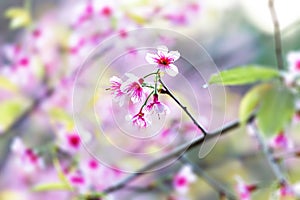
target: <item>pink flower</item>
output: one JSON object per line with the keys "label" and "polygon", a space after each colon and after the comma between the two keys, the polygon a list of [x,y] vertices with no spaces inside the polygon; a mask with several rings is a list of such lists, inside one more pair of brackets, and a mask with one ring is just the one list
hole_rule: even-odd
{"label": "pink flower", "polygon": [[151,123],[150,121],[145,114],[145,113],[142,112],[142,109],[139,113],[133,116],[130,115],[126,117],[131,121],[132,121],[133,125],[137,126],[141,128],[145,128],[149,126]]}
{"label": "pink flower", "polygon": [[236,177],[237,182],[236,189],[238,196],[240,200],[251,200],[251,193],[257,188],[256,185],[249,185],[244,182],[240,177]]}
{"label": "pink flower", "polygon": [[145,92],[141,84],[145,81],[141,78],[139,78],[132,74],[127,73],[125,74],[128,78],[128,80],[122,84],[121,84],[120,88],[121,92],[126,93],[130,97],[132,102],[135,103],[141,102],[146,96]]}
{"label": "pink flower", "polygon": [[117,102],[119,102],[119,106],[123,106],[125,98],[125,92],[124,94],[121,90],[122,80],[119,78],[115,76],[114,76],[110,78],[110,82],[111,86],[110,85],[111,94],[113,95],[113,99]]}
{"label": "pink flower", "polygon": [[185,165],[187,166],[183,166],[180,170],[175,176],[173,179],[173,186],[176,191],[181,194],[185,194],[188,192],[189,186],[192,183],[196,181],[196,176],[193,172],[191,166]]}
{"label": "pink flower", "polygon": [[81,146],[81,139],[78,134],[77,132],[66,132],[65,130],[61,130],[59,134],[59,139],[58,144],[61,149],[67,152],[72,154],[78,152]]}
{"label": "pink flower", "polygon": [[153,102],[152,102],[146,106],[147,110],[151,115],[153,113],[157,113],[159,117],[160,113],[161,114],[165,115],[169,113],[170,111],[168,107],[164,104],[159,101],[158,99],[158,95],[156,94],[154,94],[153,97]]}
{"label": "pink flower", "polygon": [[286,133],[285,135],[284,132],[280,132],[280,133],[276,135],[276,136],[271,139],[270,144],[271,148],[275,149],[290,150],[293,148],[293,144],[291,140],[290,140],[286,137]]}
{"label": "pink flower", "polygon": [[289,65],[289,71],[291,72],[295,72],[300,73],[300,52],[289,52],[287,56],[287,60]]}
{"label": "pink flower", "polygon": [[69,181],[72,186],[73,187],[77,190],[82,194],[87,193],[89,190],[90,184],[87,179],[84,175],[84,174],[79,171],[75,171],[68,174],[67,175]]}
{"label": "pink flower", "polygon": [[178,73],[178,69],[173,63],[180,58],[180,53],[177,51],[172,51],[168,52],[168,48],[165,46],[159,46],[157,49],[157,54],[153,54],[147,53],[146,58],[147,62],[151,64],[157,64],[157,66],[160,70],[164,71],[171,76],[176,76]]}
{"label": "pink flower", "polygon": [[100,14],[107,17],[111,16],[113,12],[112,10],[113,9],[108,6],[104,6],[101,11]]}
{"label": "pink flower", "polygon": [[285,184],[281,184],[281,185],[276,194],[281,200],[281,198],[284,199],[288,197],[295,197],[295,195],[294,188],[292,186]]}
{"label": "pink flower", "polygon": [[26,147],[22,140],[19,138],[15,138],[13,142],[11,147],[13,152],[17,155],[17,159],[18,165],[22,166],[22,169],[25,171],[23,172],[31,173],[35,172],[43,167],[44,164],[42,160],[34,150],[30,148]]}

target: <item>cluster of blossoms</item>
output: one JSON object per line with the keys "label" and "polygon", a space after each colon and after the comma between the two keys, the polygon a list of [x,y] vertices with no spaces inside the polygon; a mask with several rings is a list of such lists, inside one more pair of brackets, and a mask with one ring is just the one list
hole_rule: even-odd
{"label": "cluster of blossoms", "polygon": [[[151,123],[150,115],[157,114],[159,118],[161,115],[165,115],[169,113],[169,108],[163,103],[159,99],[159,89],[161,86],[159,82],[161,77],[161,73],[164,72],[171,76],[176,76],[178,73],[178,68],[174,64],[175,61],[179,59],[180,55],[179,51],[170,51],[169,53],[167,46],[158,46],[156,54],[147,53],[145,58],[148,63],[157,66],[155,72],[148,74],[141,78],[134,75],[135,74],[126,73],[127,80],[123,81],[118,77],[114,76],[110,78],[110,83],[111,85],[109,89],[113,97],[114,101],[118,102],[120,106],[123,106],[127,96],[132,104],[141,104],[140,108],[138,113],[133,114],[129,114],[126,118],[131,121],[134,125],[139,127],[144,128],[148,127]],[[154,82],[146,82],[146,78],[151,77],[149,76],[154,76]],[[152,96],[152,101],[149,101]]]}
{"label": "cluster of blossoms", "polygon": [[[142,3],[119,1],[85,0],[74,1],[73,0],[61,1],[60,7],[43,14],[36,20],[28,19],[25,26],[18,12],[10,16],[12,23],[24,29],[18,39],[13,43],[9,43],[0,47],[0,98],[1,104],[6,105],[1,112],[5,113],[5,120],[0,120],[0,128],[4,133],[16,116],[27,109],[24,104],[42,96],[49,88],[54,90],[51,96],[43,97],[34,111],[29,117],[33,116],[29,123],[34,122],[34,131],[26,127],[24,138],[15,138],[11,148],[12,154],[1,178],[1,186],[0,199],[15,199],[2,197],[2,191],[10,190],[21,195],[18,199],[73,199],[78,193],[83,194],[101,191],[117,182],[124,175],[120,171],[106,167],[88,156],[81,146],[81,140],[72,123],[72,90],[75,73],[83,59],[102,41],[113,35],[118,34],[123,40],[127,40],[127,31],[141,27],[145,24],[163,20],[168,22],[173,26],[187,25],[194,21],[194,17],[200,10],[199,1],[173,2],[171,7],[169,2],[159,1],[146,1]],[[169,112],[168,108],[159,97],[159,83],[146,83],[146,78],[138,78],[131,74],[127,74],[124,81],[116,77],[110,79],[115,88],[110,88],[116,100],[122,107],[129,96],[131,102],[137,105],[147,101],[139,113],[129,117],[132,122],[140,127],[145,127],[150,124],[150,115],[155,114],[163,115]],[[178,70],[173,64],[179,57],[178,52],[167,52],[166,47],[160,47],[158,54],[147,54],[147,61],[157,64],[159,71],[156,76],[160,75],[164,71],[173,76],[177,74]],[[58,174],[51,162],[53,148],[57,151],[57,158],[60,162],[63,173],[74,190],[70,192],[56,192],[52,187],[38,193],[30,190],[38,184],[51,185],[52,181],[57,182]],[[30,181],[26,181],[21,185],[23,173],[20,177],[18,172],[24,172],[27,176],[32,175]],[[135,44],[129,44],[125,49],[134,49]],[[33,140],[27,144],[28,136]],[[27,9],[19,8],[24,14]],[[30,18],[30,13],[26,13],[27,18]],[[110,199],[107,195],[104,199]],[[10,179],[13,173],[14,178]],[[171,38],[161,38],[167,40]],[[8,115],[12,113],[12,118]]]}
{"label": "cluster of blossoms", "polygon": [[[299,198],[300,190],[300,184],[298,183],[291,185],[284,183],[282,184],[280,184],[278,188],[273,194],[271,199],[297,199]],[[249,200],[254,199],[253,194],[254,193],[259,189],[259,184],[247,184],[241,177],[237,176],[236,179],[237,183],[235,189],[236,187],[236,192],[238,196],[238,199],[243,200]]]}

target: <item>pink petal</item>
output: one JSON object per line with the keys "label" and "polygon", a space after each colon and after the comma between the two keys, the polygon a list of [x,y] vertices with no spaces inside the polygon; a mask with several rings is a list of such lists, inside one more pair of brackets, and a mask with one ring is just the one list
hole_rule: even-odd
{"label": "pink petal", "polygon": [[145,58],[148,63],[153,64],[157,64],[157,60],[155,58],[159,59],[156,57],[158,56],[153,54],[147,53]]}
{"label": "pink petal", "polygon": [[112,82],[122,83],[122,80],[116,76],[114,76],[110,78],[109,81]]}
{"label": "pink petal", "polygon": [[174,64],[170,64],[169,66],[165,68],[167,74],[169,74],[169,75],[174,77],[175,76],[178,74],[178,69]]}
{"label": "pink petal", "polygon": [[165,46],[159,46],[157,47],[158,55],[164,54],[162,55],[166,55],[168,52],[168,48]]}
{"label": "pink petal", "polygon": [[177,51],[170,51],[169,54],[169,58],[170,56],[173,60],[174,61],[178,60],[180,56],[180,53]]}

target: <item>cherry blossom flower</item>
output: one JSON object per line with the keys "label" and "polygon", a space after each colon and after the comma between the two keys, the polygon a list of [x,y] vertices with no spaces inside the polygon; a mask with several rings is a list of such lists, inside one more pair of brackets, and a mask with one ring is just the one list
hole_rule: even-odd
{"label": "cherry blossom flower", "polygon": [[288,70],[287,72],[282,72],[284,79],[286,85],[291,87],[295,85],[295,81],[300,74],[300,51],[292,51],[287,54]]}
{"label": "cherry blossom flower", "polygon": [[297,73],[300,73],[300,52],[292,51],[294,52],[289,52],[287,56],[287,59],[289,67],[289,71]]}
{"label": "cherry blossom flower", "polygon": [[285,199],[291,197],[295,197],[294,188],[294,187],[287,184],[282,184],[278,190],[277,190],[275,195],[278,197],[280,198],[278,199]]}
{"label": "cherry blossom flower", "polygon": [[280,132],[280,133],[273,137],[270,142],[270,147],[274,149],[289,150],[293,149],[294,146],[292,141],[288,138],[287,137],[285,133],[284,132]]}
{"label": "cherry blossom flower", "polygon": [[141,84],[145,81],[141,78],[139,78],[132,74],[128,73],[125,74],[128,78],[129,79],[122,84],[121,84],[120,88],[121,92],[125,93],[130,97],[132,102],[135,103],[141,102],[146,96],[146,94]]}
{"label": "cherry blossom flower", "polygon": [[69,132],[62,130],[59,134],[59,139],[58,144],[61,149],[67,152],[72,154],[77,153],[81,146],[81,139],[78,134],[77,132]]}
{"label": "cherry blossom flower", "polygon": [[108,89],[110,89],[113,96],[114,101],[119,102],[119,106],[123,106],[125,98],[125,92],[124,94],[121,90],[122,80],[119,78],[115,76],[114,76],[110,78],[111,87]]}
{"label": "cherry blossom flower", "polygon": [[176,76],[178,73],[178,69],[173,63],[180,58],[180,53],[177,51],[172,51],[168,52],[168,48],[165,46],[160,46],[158,47],[157,48],[157,54],[153,54],[147,53],[146,57],[146,61],[151,64],[157,64],[157,66],[160,70],[164,71],[171,76]]}
{"label": "cherry blossom flower", "polygon": [[[293,123],[298,124],[300,121],[300,112],[296,111],[293,117]],[[298,106],[297,105],[297,107],[298,107]]]}
{"label": "cherry blossom flower", "polygon": [[149,103],[146,108],[149,113],[151,114],[155,113],[159,115],[158,116],[162,114],[163,115],[169,114],[170,110],[165,104],[160,102],[158,99],[158,95],[156,94],[154,94],[153,97],[153,102]]}
{"label": "cherry blossom flower", "polygon": [[134,126],[136,126],[140,128],[144,128],[148,127],[151,123],[151,122],[148,118],[146,114],[141,110],[138,114],[134,115],[135,116],[128,115],[126,118],[132,122]]}
{"label": "cherry blossom flower", "polygon": [[188,192],[190,184],[196,181],[196,175],[193,173],[192,168],[192,167],[188,165],[184,165],[180,170],[175,176],[173,180],[173,186],[176,191],[181,194],[185,194]]}
{"label": "cherry blossom flower", "polygon": [[292,187],[293,189],[294,195],[299,198],[300,196],[300,182],[298,182],[292,185],[294,186]]}
{"label": "cherry blossom flower", "polygon": [[236,178],[237,182],[236,189],[238,196],[240,200],[251,200],[251,193],[258,188],[257,187],[256,185],[249,185],[244,182],[238,175]]}
{"label": "cherry blossom flower", "polygon": [[18,165],[23,166],[22,169],[27,173],[32,173],[36,171],[37,170],[42,169],[44,164],[42,160],[34,150],[30,148],[26,147],[22,140],[19,138],[15,138],[13,142],[11,148],[13,153],[14,152],[17,156],[17,161]]}
{"label": "cherry blossom flower", "polygon": [[76,172],[69,172],[71,173],[67,174],[67,177],[70,183],[75,189],[79,191],[79,193],[83,194],[89,191],[90,183],[89,183],[87,178],[84,175],[84,174],[79,171],[74,171]]}

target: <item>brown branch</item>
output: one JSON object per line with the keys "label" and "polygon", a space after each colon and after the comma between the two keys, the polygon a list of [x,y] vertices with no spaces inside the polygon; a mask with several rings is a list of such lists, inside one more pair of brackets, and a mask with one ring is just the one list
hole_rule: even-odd
{"label": "brown branch", "polygon": [[284,65],[283,61],[282,52],[281,35],[279,22],[278,20],[276,11],[274,7],[274,0],[269,0],[269,8],[271,15],[274,28],[274,35],[275,51],[277,62],[277,66],[279,70],[283,70],[284,69]]}
{"label": "brown branch", "polygon": [[170,96],[182,109],[189,117],[197,127],[200,131],[201,130],[205,137],[207,134],[207,132],[203,126],[197,122],[197,121],[188,110],[187,107],[182,104],[172,93],[169,89],[163,82],[160,78],[159,81],[165,90],[164,93]]}
{"label": "brown branch", "polygon": [[[207,132],[207,135],[204,137],[203,135],[196,138],[190,142],[189,142],[178,147],[172,151],[165,155],[159,158],[154,160],[137,171],[136,173],[129,175],[118,183],[110,187],[106,188],[103,192],[105,194],[113,193],[114,192],[121,189],[126,186],[126,185],[145,173],[146,172],[176,157],[181,157],[184,153],[193,149],[204,142],[204,139],[207,140],[211,139],[220,135],[223,135],[230,132],[230,131],[239,127],[241,123],[237,120],[227,124],[222,127],[211,132]],[[252,122],[253,121],[255,116],[252,114],[249,119],[248,122]]]}

